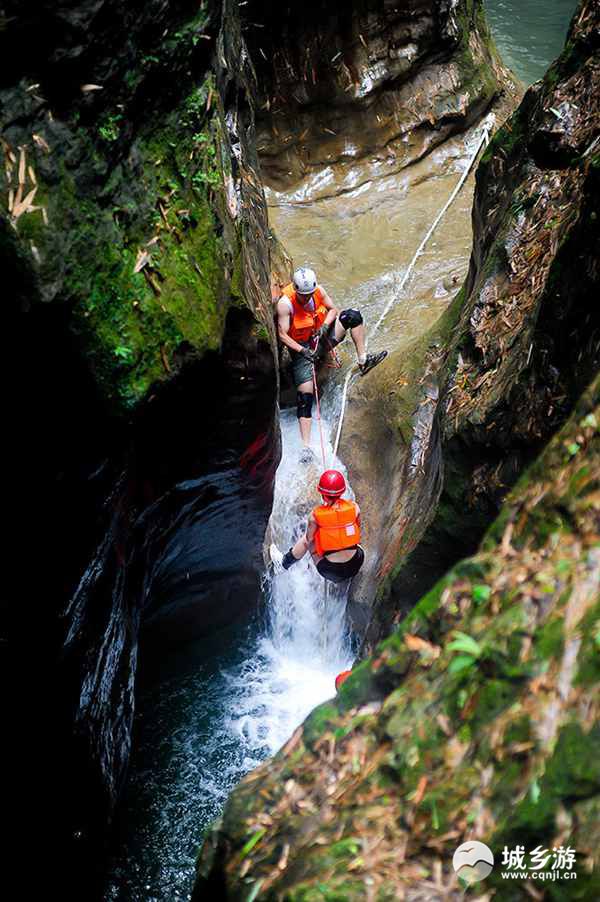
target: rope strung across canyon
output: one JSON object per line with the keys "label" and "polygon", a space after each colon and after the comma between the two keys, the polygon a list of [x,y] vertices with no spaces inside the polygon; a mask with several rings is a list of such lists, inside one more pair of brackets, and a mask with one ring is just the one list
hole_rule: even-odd
{"label": "rope strung across canyon", "polygon": [[[489,131],[488,122],[485,122],[481,136],[466,168],[450,196],[440,211],[417,249],[406,270],[401,280],[397,294],[390,299],[373,327],[368,333],[367,340],[371,339],[379,329],[383,321],[398,299],[406,284],[412,272],[417,261],[440,222],[460,191],[472,168],[483,145],[489,143]],[[345,413],[349,386],[353,373],[352,368],[346,376],[344,382],[340,415],[333,450],[333,457],[337,455]]]}

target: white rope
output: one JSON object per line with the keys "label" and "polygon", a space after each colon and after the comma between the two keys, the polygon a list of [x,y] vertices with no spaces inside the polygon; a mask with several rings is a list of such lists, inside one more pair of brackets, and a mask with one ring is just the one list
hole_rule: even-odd
{"label": "white rope", "polygon": [[[482,134],[467,166],[452,193],[440,211],[420,244],[402,278],[397,293],[389,301],[375,324],[368,334],[368,341],[377,332],[381,324],[395,303],[406,284],[418,259],[438,225],[460,191],[469,174],[472,167],[483,145],[489,143],[489,131],[487,121],[484,125]],[[352,369],[346,376],[344,383],[340,416],[333,451],[335,457],[337,455],[346,406],[349,383],[352,377]]]}

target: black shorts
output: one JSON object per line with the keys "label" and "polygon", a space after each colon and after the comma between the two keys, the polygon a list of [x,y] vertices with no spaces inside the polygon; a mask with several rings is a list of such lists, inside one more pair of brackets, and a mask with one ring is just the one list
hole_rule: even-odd
{"label": "black shorts", "polygon": [[355,555],[349,560],[345,562],[335,562],[330,560],[326,557],[322,557],[317,565],[317,570],[322,577],[334,583],[341,583],[354,577],[360,569],[364,561],[364,552],[361,546],[357,546]]}

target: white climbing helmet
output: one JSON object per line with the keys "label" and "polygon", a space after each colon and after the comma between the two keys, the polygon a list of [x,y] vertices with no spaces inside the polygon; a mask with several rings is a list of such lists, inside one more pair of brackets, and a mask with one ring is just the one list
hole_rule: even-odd
{"label": "white climbing helmet", "polygon": [[294,272],[293,277],[293,284],[296,291],[300,294],[305,295],[309,295],[313,293],[317,287],[317,281],[315,272],[311,269],[307,267],[301,267]]}

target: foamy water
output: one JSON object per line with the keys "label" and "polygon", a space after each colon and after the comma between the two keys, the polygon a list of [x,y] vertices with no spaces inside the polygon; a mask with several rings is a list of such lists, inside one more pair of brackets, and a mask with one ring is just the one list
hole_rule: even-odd
{"label": "foamy water", "polygon": [[[288,570],[274,575],[269,568],[265,577],[265,589],[268,599],[268,616],[266,628],[243,667],[230,675],[231,697],[227,727],[235,731],[252,747],[267,747],[271,754],[277,751],[295,728],[315,706],[335,694],[334,677],[352,664],[351,640],[345,623],[345,605],[348,588],[326,583],[318,573],[308,555]],[[316,418],[313,423],[312,445],[315,453],[315,461],[309,465],[298,463],[302,448],[295,411],[284,411],[282,417],[283,457],[276,476],[274,503],[267,536],[285,552],[303,534],[311,508],[321,501],[315,487],[323,467]],[[346,472],[341,462],[333,459],[328,422],[324,420],[326,464]]]}

